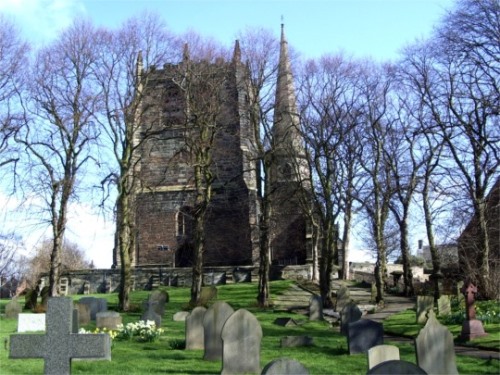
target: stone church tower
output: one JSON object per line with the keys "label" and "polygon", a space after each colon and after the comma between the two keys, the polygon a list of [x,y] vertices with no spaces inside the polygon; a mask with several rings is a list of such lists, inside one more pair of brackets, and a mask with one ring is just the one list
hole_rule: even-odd
{"label": "stone church tower", "polygon": [[[247,66],[241,61],[240,45],[236,41],[232,61],[218,61],[214,63],[191,61],[186,47],[182,63],[175,65],[166,65],[161,69],[149,68],[143,87],[143,119],[139,136],[145,138],[141,144],[136,172],[141,182],[136,198],[136,246],[133,265],[138,266],[161,264],[178,267],[191,267],[193,231],[192,213],[195,196],[192,158],[186,151],[186,145],[189,140],[188,117],[192,115],[181,83],[182,75],[190,64],[196,68],[201,64],[211,68],[223,88],[221,105],[213,125],[216,129],[212,147],[213,197],[208,208],[205,227],[206,238],[204,256],[204,266],[255,265],[259,262],[259,228],[258,223],[260,212],[259,189],[260,180],[258,160],[254,151],[255,135],[250,119],[251,90]],[[275,110],[273,162],[270,173],[271,183],[275,191],[273,201],[272,258],[274,263],[287,263],[302,264],[310,260],[307,235],[307,221],[301,212],[303,179],[309,176],[301,139],[287,45],[282,25],[280,58]]]}

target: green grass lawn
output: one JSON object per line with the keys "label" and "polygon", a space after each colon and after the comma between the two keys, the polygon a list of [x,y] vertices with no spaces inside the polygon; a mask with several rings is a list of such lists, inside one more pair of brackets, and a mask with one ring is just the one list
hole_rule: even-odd
{"label": "green grass lawn", "polygon": [[[262,367],[269,362],[280,357],[294,358],[304,364],[311,374],[365,374],[367,370],[367,360],[365,354],[348,355],[346,338],[338,334],[338,327],[333,327],[326,322],[309,322],[306,316],[256,308],[255,302],[257,284],[237,284],[218,287],[218,299],[227,301],[234,309],[245,308],[254,313],[262,325],[263,337],[261,348],[261,363]],[[71,373],[102,374],[140,374],[153,373],[176,374],[219,374],[221,370],[221,362],[203,361],[203,351],[186,351],[178,348],[184,342],[184,322],[175,322],[171,319],[174,313],[185,308],[189,297],[189,288],[168,288],[170,300],[162,323],[165,333],[158,341],[151,343],[143,343],[132,341],[114,341],[112,351],[112,361],[73,361]],[[8,354],[3,341],[16,331],[17,322],[12,319],[1,319],[0,324],[0,374],[27,374],[34,375],[43,373],[43,361],[38,359],[8,359]],[[458,369],[461,374],[499,374],[499,361],[488,361],[459,356],[457,360]],[[283,336],[307,335],[315,338],[313,347],[293,348],[280,348],[280,340]],[[401,358],[416,363],[413,345],[396,343],[400,347]],[[294,327],[281,327],[273,323],[277,317],[291,317],[303,323]],[[287,281],[278,281],[271,284],[272,297],[282,292],[291,284]],[[137,307],[149,295],[146,291],[132,292],[131,300]],[[97,295],[108,299],[108,309],[115,309],[118,301],[117,294]],[[140,312],[122,314],[124,323],[139,320]],[[7,301],[0,300],[0,312],[2,312]],[[91,329],[95,328],[90,325],[84,328]],[[73,296],[77,300],[83,296]]]}

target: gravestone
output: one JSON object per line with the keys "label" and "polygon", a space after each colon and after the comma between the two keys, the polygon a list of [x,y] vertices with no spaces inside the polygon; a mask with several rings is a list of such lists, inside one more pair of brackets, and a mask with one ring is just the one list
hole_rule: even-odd
{"label": "gravestone", "polygon": [[78,302],[82,304],[86,304],[89,306],[90,310],[90,314],[91,320],[95,321],[96,319],[96,314],[99,312],[107,311],[107,301],[106,299],[91,297],[82,297]]}
{"label": "gravestone", "polygon": [[142,313],[140,321],[154,321],[156,327],[161,327],[161,323],[162,317],[156,312],[155,308],[158,304],[159,303],[150,299],[144,302],[144,304],[145,310],[143,314]]}
{"label": "gravestone", "polygon": [[38,292],[39,292],[38,288],[34,288],[36,289],[27,289],[26,291],[25,298],[25,302],[24,309],[27,310],[27,309],[32,310],[36,307],[38,298]]}
{"label": "gravestone", "polygon": [[206,305],[213,300],[217,299],[218,291],[216,287],[214,286],[210,286],[206,287],[202,287],[200,294],[200,305]]}
{"label": "gravestone", "polygon": [[342,285],[339,289],[336,294],[336,303],[335,310],[339,312],[343,310],[345,306],[351,302],[350,293],[349,289],[344,285]]}
{"label": "gravestone", "polygon": [[377,322],[367,319],[361,319],[348,325],[348,334],[347,338],[349,351],[350,354],[365,353],[372,347],[383,344],[383,335],[384,335],[382,323]]}
{"label": "gravestone", "polygon": [[461,290],[463,288],[464,282],[465,281],[461,281],[463,280],[457,282],[456,293],[459,304],[463,301],[464,301],[464,296]]}
{"label": "gravestone", "polygon": [[207,310],[205,307],[200,306],[193,309],[191,313],[187,316],[186,321],[185,328],[186,346],[186,350],[191,350],[204,349],[204,331],[203,322],[204,316]]}
{"label": "gravestone", "polygon": [[238,374],[259,373],[261,369],[260,366],[260,354],[262,335],[262,329],[260,323],[254,315],[245,309],[239,309],[230,316],[226,321],[221,332],[221,336],[223,343],[223,365],[221,374]]}
{"label": "gravestone", "polygon": [[100,329],[105,328],[109,330],[117,330],[118,325],[122,324],[122,319],[121,315],[117,312],[113,311],[104,311],[96,313],[96,327]]}
{"label": "gravestone", "polygon": [[166,303],[170,302],[169,301],[169,296],[167,292],[163,290],[156,290],[151,293],[151,294],[148,300],[156,303],[154,306],[154,310],[161,318],[164,316]]}
{"label": "gravestone", "polygon": [[79,325],[85,325],[89,324],[91,320],[90,315],[90,309],[89,305],[80,303],[74,303],[74,307],[78,310],[78,321]]}
{"label": "gravestone", "polygon": [[415,348],[418,366],[430,374],[458,374],[455,355],[453,336],[449,330],[438,322],[432,309],[428,315],[428,319],[426,324],[420,332],[415,340]]}
{"label": "gravestone", "polygon": [[276,318],[274,322],[273,323],[277,325],[285,327],[298,326],[299,324],[297,321],[292,318],[286,317],[279,317],[281,318]]}
{"label": "gravestone", "polygon": [[343,309],[341,313],[341,334],[343,335],[347,335],[348,333],[348,328],[349,324],[359,320],[360,318],[361,320],[362,313],[358,306],[353,302],[349,302]]}
{"label": "gravestone", "polygon": [[281,347],[295,347],[312,346],[313,344],[313,338],[308,336],[288,336],[281,338],[281,339],[280,343]]}
{"label": "gravestone", "polygon": [[392,345],[378,345],[373,347],[368,350],[368,368],[370,369],[383,362],[393,360],[399,360],[400,358],[399,347]]}
{"label": "gravestone", "polygon": [[185,321],[189,314],[189,312],[185,311],[178,311],[180,312],[176,312],[173,316],[173,321]]}
{"label": "gravestone", "polygon": [[111,342],[109,334],[84,334],[72,333],[73,321],[73,304],[71,298],[61,297],[49,298],[47,314],[47,333],[43,335],[33,334],[10,335],[10,353],[9,358],[13,359],[26,358],[44,358],[44,374],[71,374],[71,362],[72,358],[91,359],[100,359],[111,360]]}
{"label": "gravestone", "polygon": [[50,286],[46,286],[42,288],[40,292],[41,301],[41,305],[47,308],[48,301],[50,288],[48,287]]}
{"label": "gravestone", "polygon": [[19,314],[22,312],[22,307],[21,305],[16,298],[14,298],[6,304],[5,309],[5,318],[10,319],[17,319]]}
{"label": "gravestone", "polygon": [[375,303],[376,301],[377,295],[377,291],[376,284],[374,282],[371,284],[370,293],[371,293],[370,302]]}
{"label": "gravestone", "polygon": [[438,300],[438,315],[441,316],[447,316],[451,314],[451,309],[450,296],[446,295],[441,295],[439,299]]}
{"label": "gravestone", "polygon": [[18,327],[17,332],[21,333],[22,332],[46,331],[46,314],[44,313],[39,314],[25,313],[20,313],[18,316]]}
{"label": "gravestone", "polygon": [[410,362],[402,360],[391,360],[389,361],[383,362],[368,370],[367,375],[373,375],[377,374],[384,375],[404,375],[417,374],[427,375],[427,372],[426,372],[418,366]]}
{"label": "gravestone", "polygon": [[309,371],[299,362],[293,359],[285,358],[279,358],[268,363],[262,370],[261,375],[308,375]]}
{"label": "gravestone", "polygon": [[309,320],[323,320],[323,304],[321,296],[320,296],[315,295],[310,298],[309,305]]}
{"label": "gravestone", "polygon": [[222,329],[226,321],[234,312],[233,308],[230,305],[223,301],[217,301],[205,312],[203,320],[204,334],[204,359],[213,361],[222,359],[223,346],[221,335]]}
{"label": "gravestone", "polygon": [[427,320],[427,313],[434,308],[434,297],[432,296],[424,296],[420,295],[422,296],[417,296],[416,309],[416,322],[420,324],[424,324]]}
{"label": "gravestone", "polygon": [[463,323],[460,337],[464,340],[469,340],[488,335],[485,332],[481,321],[476,319],[475,302],[475,296],[477,293],[477,287],[468,280],[462,287],[461,291],[465,298],[465,302],[466,318]]}

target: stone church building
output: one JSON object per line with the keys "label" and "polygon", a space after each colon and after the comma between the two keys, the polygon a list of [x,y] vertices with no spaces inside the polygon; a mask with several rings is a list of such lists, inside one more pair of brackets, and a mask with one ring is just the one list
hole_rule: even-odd
{"label": "stone church building", "polygon": [[[240,45],[236,42],[231,61],[204,62],[191,60],[187,48],[182,62],[177,65],[166,65],[161,69],[150,68],[143,72],[142,63],[138,60],[138,76],[148,74],[143,86],[143,113],[139,137],[144,137],[140,144],[136,172],[140,181],[135,200],[136,246],[132,266],[165,265],[169,267],[190,267],[192,263],[193,241],[193,213],[196,191],[195,186],[193,149],[190,144],[193,138],[189,128],[189,116],[196,116],[193,102],[205,103],[212,94],[206,87],[190,92],[182,85],[180,72],[187,72],[189,66],[194,71],[210,70],[212,82],[219,82],[221,88],[217,94],[221,99],[211,125],[215,131],[211,140],[211,171],[213,178],[213,196],[208,207],[205,223],[205,248],[203,258],[204,266],[251,266],[259,263],[260,220],[262,212],[262,183],[264,175],[261,165],[263,159],[257,152],[256,131],[251,119],[253,98],[247,66],[241,59]],[[265,157],[269,182],[267,186],[271,199],[271,260],[273,264],[306,264],[312,260],[308,220],[304,212],[304,194],[299,193],[307,190],[309,174],[299,127],[299,119],[287,43],[282,24],[279,63],[276,87],[272,144]],[[208,86],[208,79],[199,86]]]}

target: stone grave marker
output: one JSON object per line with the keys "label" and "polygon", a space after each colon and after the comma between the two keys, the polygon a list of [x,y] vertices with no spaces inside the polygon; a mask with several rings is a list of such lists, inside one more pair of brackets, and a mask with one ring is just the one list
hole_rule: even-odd
{"label": "stone grave marker", "polygon": [[268,363],[262,370],[261,375],[308,375],[309,371],[301,363],[296,360],[287,358],[279,358]]}
{"label": "stone grave marker", "polygon": [[424,324],[427,320],[427,315],[429,311],[433,309],[434,305],[434,297],[432,296],[425,296],[419,295],[421,296],[417,296],[416,309],[416,322],[420,324]]}
{"label": "stone grave marker", "polygon": [[207,287],[202,287],[200,294],[200,304],[202,305],[206,305],[213,300],[217,299],[218,291],[216,287],[212,285]]}
{"label": "stone grave marker", "polygon": [[352,323],[361,319],[362,313],[358,306],[353,302],[349,302],[343,309],[341,313],[341,334],[343,335],[347,335],[348,333],[348,326],[351,322]]}
{"label": "stone grave marker", "polygon": [[98,312],[96,315],[96,327],[101,329],[105,328],[109,330],[116,330],[118,326],[118,325],[122,324],[122,319],[121,315],[117,312],[113,311],[101,311],[103,312]]}
{"label": "stone grave marker", "polygon": [[260,366],[260,354],[262,335],[262,329],[260,324],[256,317],[246,309],[239,309],[230,316],[226,321],[222,329],[221,336],[223,343],[223,365],[221,374],[238,374],[259,373],[261,369]]}
{"label": "stone grave marker", "polygon": [[463,293],[465,300],[466,319],[464,321],[462,325],[461,335],[461,339],[469,341],[468,340],[488,335],[485,332],[481,321],[476,319],[475,302],[475,296],[477,293],[477,287],[468,280],[462,287],[461,292]]}
{"label": "stone grave marker", "polygon": [[451,309],[450,296],[446,295],[441,295],[439,299],[438,300],[438,315],[441,316],[447,316],[451,314]]}
{"label": "stone grave marker", "polygon": [[347,339],[349,352],[350,354],[365,353],[372,347],[383,344],[383,335],[384,335],[382,323],[377,322],[367,319],[361,319],[348,325],[348,334]]}
{"label": "stone grave marker", "polygon": [[200,306],[193,309],[191,313],[187,316],[186,321],[185,328],[186,346],[186,350],[191,350],[204,349],[204,331],[203,322],[204,316],[207,310],[205,307]]}
{"label": "stone grave marker", "polygon": [[415,340],[415,348],[417,360],[417,364],[425,371],[430,374],[458,374],[455,355],[453,336],[449,330],[438,322],[432,309],[428,315],[428,319],[426,324],[420,332]]}
{"label": "stone grave marker", "polygon": [[381,344],[383,345],[378,345],[373,347],[368,350],[368,368],[370,369],[379,364],[380,363],[391,360],[399,360],[400,358],[399,347],[392,345],[385,345]]}
{"label": "stone grave marker", "polygon": [[78,310],[78,321],[79,325],[85,325],[89,324],[91,320],[90,315],[90,306],[86,304],[78,303],[74,303],[74,307]]}
{"label": "stone grave marker", "polygon": [[402,360],[390,360],[381,363],[372,368],[368,370],[367,375],[373,375],[377,374],[384,375],[403,375],[418,374],[427,375],[427,372],[426,372],[418,366],[410,362]]}
{"label": "stone grave marker", "polygon": [[234,312],[233,308],[230,305],[223,301],[217,301],[205,312],[203,320],[204,334],[204,359],[213,361],[222,359],[223,345],[221,335],[222,329],[226,321]]}
{"label": "stone grave marker", "polygon": [[73,303],[71,298],[66,297],[49,298],[47,314],[47,334],[26,334],[10,336],[10,351],[9,358],[15,359],[24,358],[44,358],[44,374],[71,374],[71,362],[73,358],[111,360],[111,342],[109,334],[84,334],[72,333],[73,321]]}
{"label": "stone grave marker", "polygon": [[180,312],[176,312],[173,316],[173,321],[186,321],[187,316],[188,318],[189,312],[187,311],[178,311]]}
{"label": "stone grave marker", "polygon": [[91,297],[82,297],[78,302],[80,303],[89,305],[90,310],[90,314],[91,320],[95,321],[96,319],[96,314],[99,312],[107,311],[107,301],[106,299]]}
{"label": "stone grave marker", "polygon": [[323,304],[321,296],[320,296],[315,295],[310,298],[309,305],[309,320],[323,320]]}
{"label": "stone grave marker", "polygon": [[156,290],[151,293],[151,294],[149,298],[149,301],[155,302],[154,309],[157,314],[162,318],[164,316],[165,312],[166,303],[170,302],[169,301],[169,296],[167,292],[163,290]]}
{"label": "stone grave marker", "polygon": [[273,323],[277,325],[285,327],[298,326],[299,324],[299,322],[298,322],[292,318],[288,317],[279,317],[281,318],[276,318],[274,322]]}
{"label": "stone grave marker", "polygon": [[336,294],[336,301],[335,310],[339,312],[341,312],[345,306],[351,302],[350,293],[349,289],[344,285],[342,285],[339,289]]}
{"label": "stone grave marker", "polygon": [[25,332],[46,331],[46,314],[44,313],[39,314],[27,313],[20,313],[18,316],[18,327],[17,332],[22,333],[20,332]]}
{"label": "stone grave marker", "polygon": [[18,302],[17,298],[13,298],[12,300],[8,302],[5,306],[5,318],[10,319],[17,319],[19,314],[22,313],[22,305]]}
{"label": "stone grave marker", "polygon": [[286,336],[282,338],[281,337],[280,343],[281,347],[295,347],[312,346],[313,344],[313,338],[308,336]]}
{"label": "stone grave marker", "polygon": [[145,312],[141,315],[141,321],[154,321],[156,327],[161,327],[161,323],[162,319],[161,315],[157,313],[156,307],[158,303],[157,301],[154,301],[150,299],[144,302],[144,304]]}

